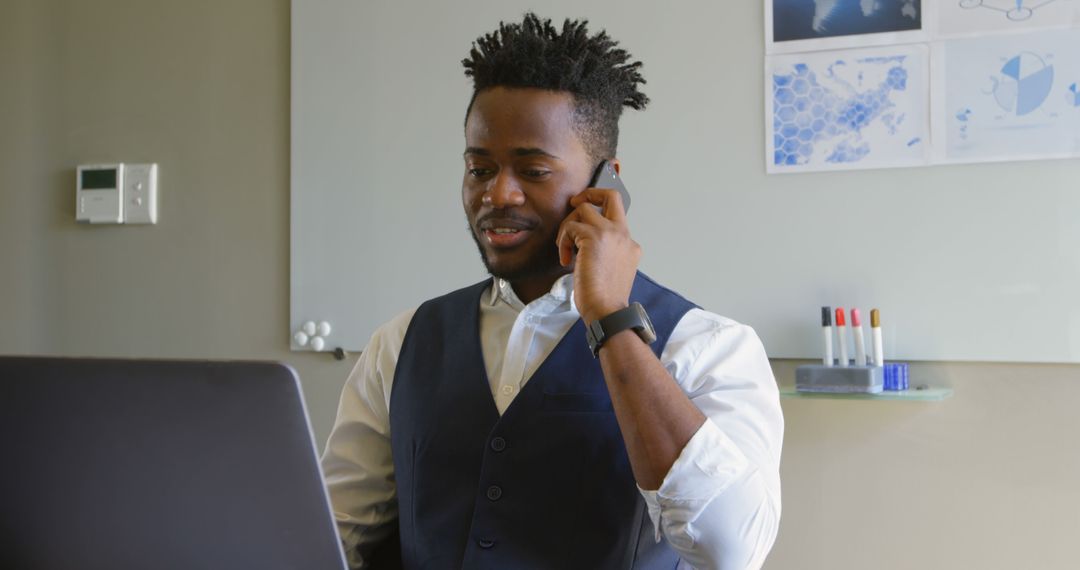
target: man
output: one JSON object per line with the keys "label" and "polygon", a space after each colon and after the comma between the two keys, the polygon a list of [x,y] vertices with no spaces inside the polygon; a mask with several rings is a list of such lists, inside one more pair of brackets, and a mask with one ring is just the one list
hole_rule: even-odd
{"label": "man", "polygon": [[367,566],[381,543],[400,537],[390,548],[405,568],[599,569],[695,567],[700,569],[760,567],[775,538],[780,514],[779,461],[783,425],[776,386],[762,345],[750,328],[703,310],[637,272],[641,249],[631,238],[619,193],[588,186],[599,165],[615,158],[621,107],[645,108],[638,63],[603,32],[590,36],[584,21],[567,21],[561,29],[528,13],[521,23],[507,24],[477,40],[464,64],[475,90],[466,114],[462,197],[470,232],[492,279],[425,303],[378,328],[347,381],[322,462],[344,545],[353,566]]}

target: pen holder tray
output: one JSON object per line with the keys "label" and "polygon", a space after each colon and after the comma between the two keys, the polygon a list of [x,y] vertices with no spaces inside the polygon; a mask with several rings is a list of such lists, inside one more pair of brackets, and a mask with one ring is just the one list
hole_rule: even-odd
{"label": "pen holder tray", "polygon": [[884,383],[884,368],[876,366],[845,366],[803,365],[796,368],[796,390],[802,392],[843,393],[879,393],[883,391]]}

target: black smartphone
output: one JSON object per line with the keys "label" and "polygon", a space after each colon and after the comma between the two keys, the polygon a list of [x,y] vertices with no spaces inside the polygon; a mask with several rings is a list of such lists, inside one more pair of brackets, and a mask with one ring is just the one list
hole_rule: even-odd
{"label": "black smartphone", "polygon": [[618,175],[610,161],[606,160],[599,165],[594,174],[589,186],[594,188],[613,189],[617,190],[621,196],[624,209],[624,213],[628,211],[631,201],[630,196],[625,186]]}

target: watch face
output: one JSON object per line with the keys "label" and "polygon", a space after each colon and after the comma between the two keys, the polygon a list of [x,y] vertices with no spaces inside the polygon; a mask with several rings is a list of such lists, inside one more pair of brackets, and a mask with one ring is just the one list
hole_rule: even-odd
{"label": "watch face", "polygon": [[644,327],[636,329],[638,334],[646,344],[652,344],[656,339],[655,330],[650,318],[644,309],[640,304],[635,303],[635,307],[637,308]]}

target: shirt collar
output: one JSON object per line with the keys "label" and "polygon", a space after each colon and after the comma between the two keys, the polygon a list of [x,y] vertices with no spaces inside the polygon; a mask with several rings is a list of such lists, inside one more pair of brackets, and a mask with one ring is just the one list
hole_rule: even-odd
{"label": "shirt collar", "polygon": [[[573,282],[573,274],[568,274],[559,278],[548,293],[529,304],[531,305],[538,304],[550,307],[549,312],[567,304],[569,309],[574,309]],[[521,312],[526,306],[518,297],[509,281],[499,278],[494,278],[488,302],[492,306],[496,305],[500,300],[516,310]]]}

